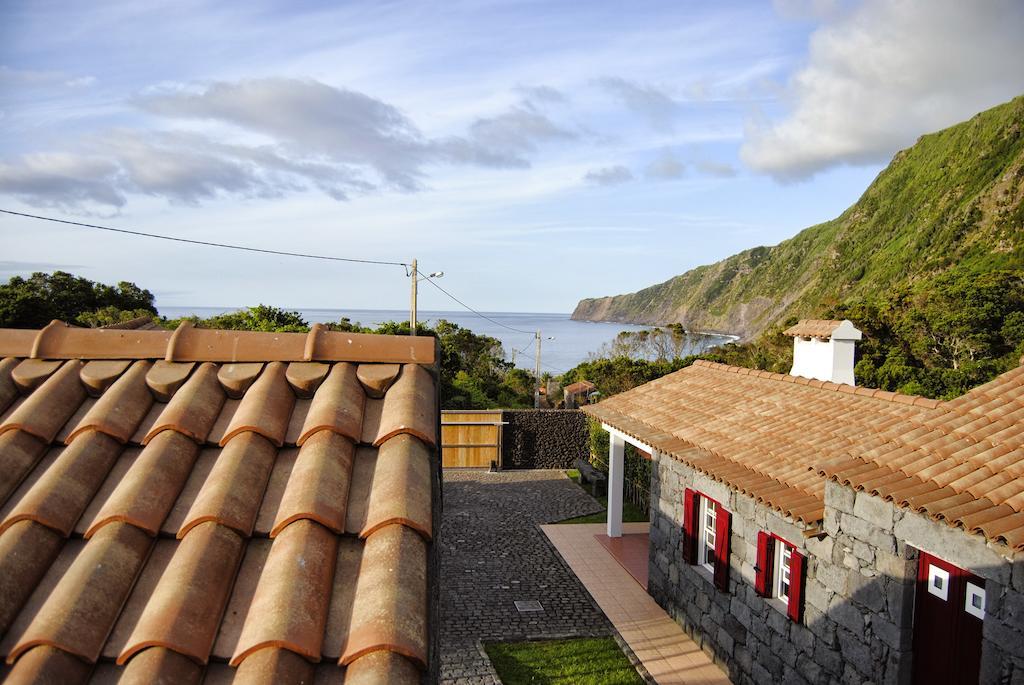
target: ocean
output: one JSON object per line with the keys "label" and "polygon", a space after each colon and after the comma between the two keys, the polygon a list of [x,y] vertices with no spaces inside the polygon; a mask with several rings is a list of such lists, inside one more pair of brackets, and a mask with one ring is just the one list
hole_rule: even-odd
{"label": "ocean", "polygon": [[[487,319],[465,311],[420,311],[418,317],[421,322],[432,324],[439,319],[444,319],[477,333],[499,339],[502,343],[506,358],[522,368],[533,369],[535,350],[534,332],[539,330],[542,337],[541,356],[542,370],[558,375],[581,363],[624,330],[646,330],[647,326],[617,323],[572,321],[569,314],[485,312]],[[309,322],[335,322],[344,317],[367,326],[375,326],[388,321],[404,321],[408,319],[408,312],[395,310],[305,309],[295,309]],[[213,307],[160,307],[160,313],[170,318],[193,315],[204,318],[238,309]],[[723,336],[717,342],[726,342],[729,338]]]}

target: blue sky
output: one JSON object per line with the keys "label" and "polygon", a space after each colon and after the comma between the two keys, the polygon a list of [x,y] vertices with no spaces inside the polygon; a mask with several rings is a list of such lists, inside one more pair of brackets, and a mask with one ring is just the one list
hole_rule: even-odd
{"label": "blue sky", "polygon": [[[781,0],[770,2],[474,2],[25,3],[0,5],[0,207],[190,238],[341,256],[404,261],[418,258],[426,271],[444,270],[444,286],[479,310],[568,312],[583,297],[632,291],[755,245],[774,244],[849,207],[896,151],[929,133],[1024,92],[1024,5],[1016,0],[866,0]],[[58,267],[101,281],[131,280],[156,292],[159,306],[272,304],[284,307],[406,308],[409,284],[401,268],[298,261],[89,232],[3,216],[0,220],[0,276]],[[421,309],[455,308],[443,295],[423,286]]]}

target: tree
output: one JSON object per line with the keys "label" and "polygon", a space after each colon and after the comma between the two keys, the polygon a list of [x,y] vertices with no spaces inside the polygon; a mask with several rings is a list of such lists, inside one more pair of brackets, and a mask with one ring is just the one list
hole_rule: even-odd
{"label": "tree", "polygon": [[[288,311],[275,307],[261,304],[256,306],[225,314],[217,315],[204,319],[197,317],[183,317],[198,328],[208,328],[273,332],[305,332],[309,330],[309,325],[297,311]],[[167,327],[176,327],[182,319],[167,321]]]}
{"label": "tree", "polygon": [[[37,272],[26,278],[16,276],[0,287],[0,327],[17,328],[40,328],[55,319],[83,325],[103,325],[104,321],[125,320],[143,314],[157,315],[153,294],[129,282],[120,282],[113,286],[95,282],[61,271],[56,271],[51,274]],[[120,311],[127,311],[129,315],[121,315]]]}

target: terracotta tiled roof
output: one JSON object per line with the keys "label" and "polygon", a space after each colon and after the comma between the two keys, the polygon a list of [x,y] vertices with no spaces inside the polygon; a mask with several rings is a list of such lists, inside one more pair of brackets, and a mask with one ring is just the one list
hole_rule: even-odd
{"label": "terracotta tiled roof", "polygon": [[788,336],[813,337],[827,338],[842,324],[842,320],[820,320],[806,319],[800,321],[795,325],[784,331],[783,334]]}
{"label": "terracotta tiled roof", "polygon": [[[40,338],[35,332],[0,330],[0,349],[17,355],[0,360],[0,641],[12,680],[164,682],[229,682],[234,677],[261,682],[419,682],[428,662],[429,562],[437,481],[435,378],[425,365],[433,362],[433,341],[317,332],[313,335],[188,330],[175,341],[161,332],[54,328]],[[24,358],[41,349],[49,359]]]}
{"label": "terracotta tiled roof", "polygon": [[569,394],[588,393],[596,389],[596,385],[591,382],[583,380],[566,386],[563,388],[565,394]]}
{"label": "terracotta tiled roof", "polygon": [[1015,548],[1024,550],[1024,367],[1018,368],[952,402],[946,402],[698,361],[690,367],[583,409],[587,413],[798,520],[813,525],[823,517],[823,477],[828,477]]}

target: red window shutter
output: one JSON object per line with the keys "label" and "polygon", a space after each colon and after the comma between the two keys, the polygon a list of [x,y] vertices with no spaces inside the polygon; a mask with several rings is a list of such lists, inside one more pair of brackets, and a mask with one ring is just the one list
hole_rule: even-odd
{"label": "red window shutter", "polygon": [[728,591],[729,585],[729,564],[731,521],[731,514],[719,506],[716,513],[716,537],[714,555],[715,559],[714,570],[714,583],[719,590]]}
{"label": "red window shutter", "polygon": [[790,584],[787,613],[790,619],[799,623],[802,619],[805,572],[805,556],[795,550],[793,550],[790,557],[789,568],[790,566]]}
{"label": "red window shutter", "polygon": [[774,558],[774,539],[767,531],[759,531],[757,545],[757,558],[755,570],[755,590],[759,596],[768,597],[772,595],[772,590]]}
{"label": "red window shutter", "polygon": [[683,550],[683,560],[690,565],[696,563],[697,537],[699,506],[699,496],[693,489],[687,488],[684,494]]}

